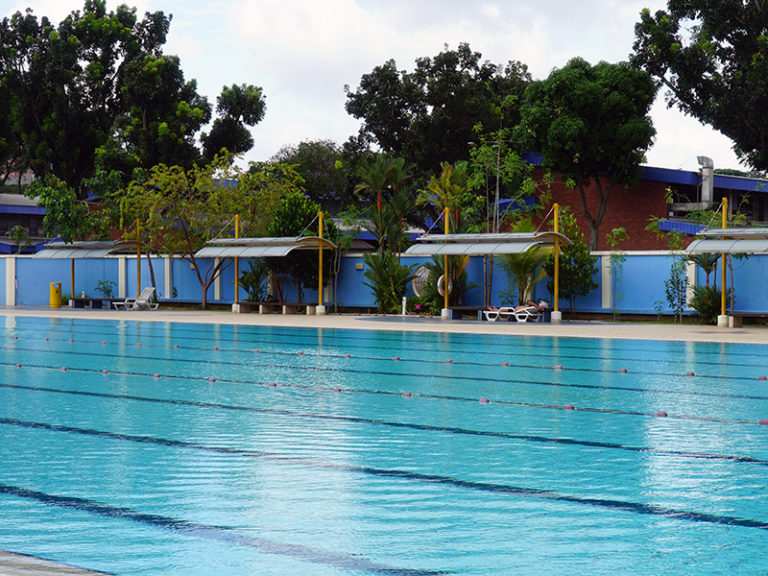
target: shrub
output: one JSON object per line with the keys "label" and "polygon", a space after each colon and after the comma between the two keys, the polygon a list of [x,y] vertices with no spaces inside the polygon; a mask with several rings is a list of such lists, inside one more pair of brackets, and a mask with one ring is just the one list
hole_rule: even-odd
{"label": "shrub", "polygon": [[364,275],[370,282],[363,283],[373,291],[379,312],[395,313],[400,310],[403,296],[405,295],[407,284],[414,276],[414,266],[401,265],[395,255],[390,252],[363,253],[363,260],[366,265]]}

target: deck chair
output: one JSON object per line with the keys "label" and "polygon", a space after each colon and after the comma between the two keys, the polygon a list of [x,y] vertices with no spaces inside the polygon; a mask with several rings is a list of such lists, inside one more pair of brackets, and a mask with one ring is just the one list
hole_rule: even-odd
{"label": "deck chair", "polygon": [[531,305],[513,310],[513,314],[517,322],[526,322],[530,321],[534,322],[539,320],[540,316],[540,311],[538,307],[534,305]]}
{"label": "deck chair", "polygon": [[487,321],[497,321],[501,319],[505,320],[509,320],[510,317],[514,316],[514,312],[515,312],[513,307],[500,307],[500,308],[489,310],[484,310],[483,313]]}
{"label": "deck chair", "polygon": [[144,309],[149,310],[156,310],[160,304],[156,301],[152,301],[155,292],[155,288],[150,286],[143,289],[139,297],[134,299],[127,299],[121,302],[115,302],[114,305],[116,309],[131,310],[140,310]]}

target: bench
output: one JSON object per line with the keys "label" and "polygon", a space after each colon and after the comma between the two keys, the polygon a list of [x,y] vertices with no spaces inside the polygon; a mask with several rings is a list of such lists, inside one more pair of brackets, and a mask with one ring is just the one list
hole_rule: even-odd
{"label": "bench", "polygon": [[747,323],[764,324],[768,323],[768,314],[752,313],[733,313],[729,315],[729,327],[742,327],[745,319],[754,321]]}
{"label": "bench", "polygon": [[316,308],[315,304],[299,303],[271,302],[258,302],[248,301],[231,305],[233,313],[247,313],[258,310],[258,314],[269,314],[279,310],[283,315],[298,313],[299,308],[305,307],[307,315],[314,315]]}
{"label": "bench", "polygon": [[88,297],[74,297],[69,299],[69,305],[71,308],[110,309],[117,309],[113,303],[125,301],[121,298]]}

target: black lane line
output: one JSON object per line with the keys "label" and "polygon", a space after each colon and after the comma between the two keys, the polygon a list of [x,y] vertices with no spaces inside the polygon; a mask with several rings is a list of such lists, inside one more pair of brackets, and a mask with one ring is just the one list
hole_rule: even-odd
{"label": "black lane line", "polygon": [[[648,417],[658,417],[658,413],[580,406],[547,404],[528,402],[519,402],[503,400],[488,400],[489,403],[505,406],[526,407],[531,408],[576,411],[604,414],[626,415]],[[288,383],[281,383],[280,387],[285,388],[312,391],[335,392],[342,392],[357,394],[365,394],[395,397],[401,397],[404,393],[397,391],[386,391],[371,389],[358,389]],[[668,418],[727,424],[760,424],[754,420],[742,420],[680,414],[668,414]],[[466,397],[430,394],[419,394],[407,393],[408,397],[432,400],[441,400],[476,403],[479,399]],[[226,379],[216,379],[218,383],[272,387],[272,383],[268,384],[264,382]],[[158,375],[162,378],[187,381],[211,381],[203,376],[194,376]],[[154,374],[130,372],[112,372],[109,374],[137,377],[154,377]],[[98,370],[73,368],[68,371],[94,374]],[[38,368],[48,370],[61,370],[50,366],[32,365],[26,367]],[[590,388],[590,385],[565,385],[565,386]],[[546,383],[540,383],[545,386],[558,386],[558,384]],[[351,371],[371,374],[376,372]],[[524,384],[532,382],[517,381]],[[758,401],[766,398],[757,397]],[[263,365],[268,368],[274,365]],[[0,383],[0,387],[8,387]]]}
{"label": "black lane line", "polygon": [[[394,372],[381,370],[359,369],[335,366],[305,366],[293,364],[287,364],[251,362],[247,363],[223,360],[178,359],[154,356],[140,356],[142,360],[157,362],[214,365],[254,368],[258,367],[287,369],[308,372],[317,372],[355,374],[421,378],[428,377],[471,383],[486,382],[501,384],[511,383],[552,387],[603,390],[613,390],[642,393],[654,393],[700,397],[709,397],[754,400],[768,400],[768,396],[715,392],[707,392],[696,390],[676,390],[627,386],[615,386],[530,380],[525,380],[517,378],[508,380],[474,375],[466,376],[425,374],[416,372]],[[57,352],[61,354],[93,357],[91,353],[73,350]],[[551,367],[520,365],[506,367],[512,371],[520,367],[553,370]],[[101,352],[98,357],[124,359],[124,355]],[[267,354],[295,358],[299,355],[293,353],[272,353]],[[358,357],[356,359],[395,361],[390,358]],[[45,365],[26,364],[30,367],[50,369],[61,369]],[[16,348],[22,352],[42,353],[38,349]],[[757,381],[753,378],[741,377],[729,377],[728,380],[740,380]],[[591,369],[567,369],[559,372],[595,371]],[[667,373],[644,372],[648,375],[679,376]],[[128,375],[148,375],[140,372],[119,372]],[[696,377],[723,380],[721,376],[700,376]],[[92,369],[70,368],[87,372],[97,372]],[[327,356],[331,358],[353,360],[342,356]],[[0,362],[0,365],[13,366],[13,362]],[[431,364],[447,365],[445,362],[435,361]],[[608,373],[615,373],[615,371],[604,370]]]}
{"label": "black lane line", "polygon": [[[629,362],[643,362],[641,358],[618,356],[593,356],[589,359],[596,361]],[[541,346],[520,345],[515,348],[525,348],[542,349],[542,351],[533,353],[527,351],[526,358],[535,357],[552,358],[551,350]],[[722,359],[713,361],[701,360],[696,360],[695,365],[718,366],[734,366],[734,364],[725,364]],[[558,352],[557,361],[564,359],[584,359],[584,354]],[[503,357],[509,350],[502,350],[495,352],[487,350],[477,351],[477,356],[490,356]],[[297,345],[296,340],[268,338],[269,344],[287,344],[293,346]],[[685,365],[690,365],[692,361],[684,358],[678,359],[673,357],[665,359],[666,363]],[[408,346],[409,352],[435,353],[434,349]],[[456,361],[457,364],[492,366],[500,363],[480,362],[462,362]],[[449,349],[441,349],[440,353],[448,355],[462,353],[461,349],[447,348]],[[321,354],[306,352],[307,356],[332,357],[338,357],[342,354]],[[185,346],[184,349],[197,350],[211,350],[211,347],[195,346]],[[220,350],[230,352],[248,352],[248,349],[232,348],[223,348]],[[357,345],[357,350],[362,348],[376,350],[381,347]],[[294,354],[294,352],[264,351],[264,353],[282,354]],[[166,340],[166,336],[148,336],[145,338]],[[307,342],[307,346],[313,347],[317,345],[317,341]],[[425,361],[419,358],[407,359],[414,362]],[[761,364],[750,364],[749,367],[760,368]],[[426,362],[444,362],[444,360],[426,360]],[[86,343],[97,344],[97,341],[83,341]],[[229,339],[225,341],[229,343],[240,342]],[[745,353],[743,354],[754,358],[755,354]],[[195,338],[191,340],[206,341],[202,338]],[[389,359],[387,358],[370,357],[374,359]],[[222,339],[217,337],[216,341],[221,343]],[[598,371],[612,371],[606,369]],[[140,334],[134,337],[141,338]],[[262,338],[259,343],[264,343]],[[597,352],[597,348],[591,351]]]}
{"label": "black lane line", "polygon": [[436,576],[446,574],[448,572],[393,567],[378,563],[360,556],[324,550],[296,544],[281,542],[239,533],[230,527],[205,524],[159,515],[139,512],[129,508],[112,506],[89,499],[51,494],[6,484],[0,482],[0,494],[12,496],[36,501],[46,505],[75,510],[102,517],[131,521],[164,529],[192,537],[257,549],[262,552],[289,557],[310,563],[330,566],[347,570],[360,571],[391,576]]}
{"label": "black lane line", "polygon": [[[724,461],[768,466],[768,461],[748,456],[701,452],[664,450],[638,446],[628,446],[623,444],[541,436],[477,430],[448,426],[438,426],[423,424],[397,422],[359,417],[255,407],[196,401],[156,398],[132,395],[73,390],[65,390],[52,388],[4,384],[0,383],[0,388],[25,390],[29,391],[142,402],[224,410],[319,420],[324,420],[434,432],[532,442],[537,443],[578,446],[601,449],[614,449],[657,456]],[[0,417],[0,424],[16,421]]]}
{"label": "black lane line", "polygon": [[139,436],[40,423],[4,419],[3,423],[30,428],[85,435],[116,440],[202,451],[277,462],[327,470],[356,473],[375,477],[392,478],[412,482],[435,484],[497,494],[501,494],[612,509],[638,514],[658,516],[688,521],[768,530],[768,522],[714,514],[683,510],[662,506],[626,501],[568,495],[547,490],[459,479],[452,477],[393,469],[384,469],[321,461],[255,450],[248,450],[226,447],[210,446],[198,443],[145,436]]}

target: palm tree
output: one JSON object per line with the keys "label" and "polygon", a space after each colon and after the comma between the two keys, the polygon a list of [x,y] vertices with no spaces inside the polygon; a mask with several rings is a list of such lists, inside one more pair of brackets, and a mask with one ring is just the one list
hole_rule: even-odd
{"label": "palm tree", "polygon": [[710,274],[716,272],[719,258],[719,255],[711,253],[697,253],[699,254],[688,255],[687,260],[694,263],[705,271],[706,279],[706,287],[710,288]]}
{"label": "palm tree", "polygon": [[515,254],[505,254],[500,257],[502,267],[510,277],[514,277],[517,284],[518,292],[518,302],[521,306],[532,299],[533,292],[535,285],[547,275],[544,266],[548,256],[548,249],[541,246],[533,246],[523,253]]}

